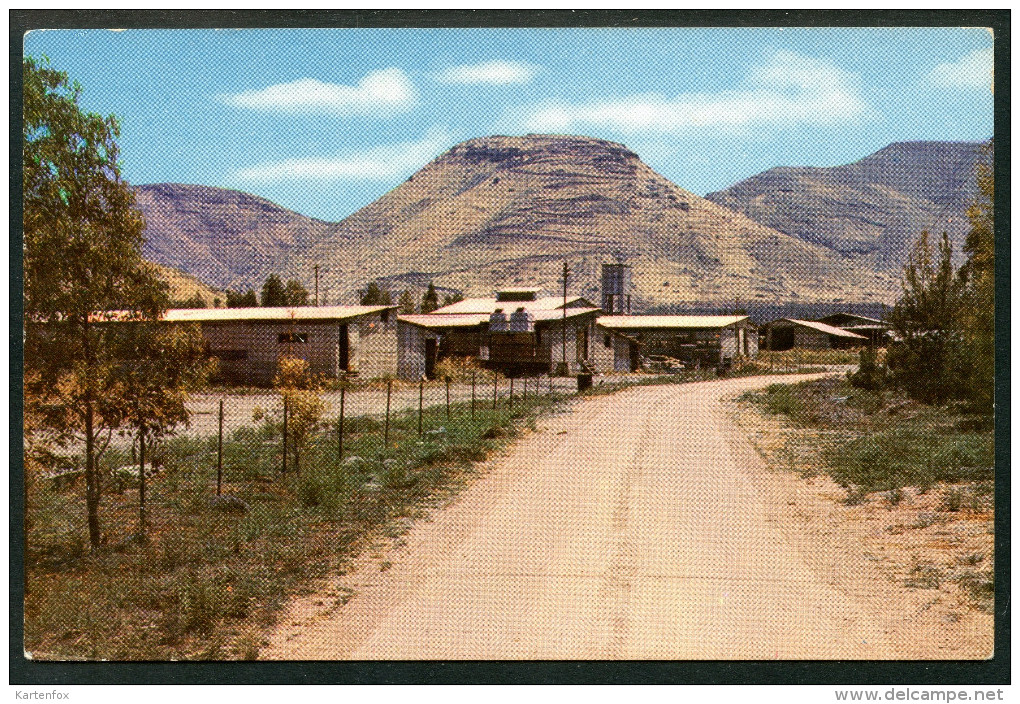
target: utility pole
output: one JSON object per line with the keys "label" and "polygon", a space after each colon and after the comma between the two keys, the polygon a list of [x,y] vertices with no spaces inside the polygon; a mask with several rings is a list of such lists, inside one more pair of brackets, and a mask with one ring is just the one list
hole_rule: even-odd
{"label": "utility pole", "polygon": [[314,265],[315,289],[315,306],[318,307],[319,305],[319,264]]}
{"label": "utility pole", "polygon": [[567,307],[567,288],[569,273],[569,268],[566,260],[563,265],[563,272],[562,276],[563,284],[563,304],[562,309],[563,311],[561,337],[561,343],[562,359],[560,367],[560,373],[564,376],[568,375],[568,368],[566,358],[566,329]]}

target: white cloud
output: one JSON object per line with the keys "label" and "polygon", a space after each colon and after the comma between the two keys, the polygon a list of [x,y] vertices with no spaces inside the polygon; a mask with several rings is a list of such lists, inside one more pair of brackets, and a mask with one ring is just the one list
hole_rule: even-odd
{"label": "white cloud", "polygon": [[326,83],[313,78],[303,78],[289,83],[273,85],[260,90],[247,91],[236,94],[219,96],[222,101],[232,106],[267,111],[290,113],[314,113],[361,114],[381,110],[400,110],[409,108],[415,103],[416,93],[413,85],[405,73],[399,68],[388,68],[368,73],[354,86]]}
{"label": "white cloud", "polygon": [[433,128],[420,141],[378,146],[361,152],[331,156],[303,158],[264,163],[234,172],[233,177],[237,180],[245,183],[260,184],[301,181],[330,182],[355,181],[386,181],[401,177],[425,164],[451,145],[455,140],[445,128]]}
{"label": "white cloud", "polygon": [[537,71],[536,67],[524,63],[495,60],[488,62],[472,65],[462,65],[451,67],[440,73],[436,77],[439,82],[461,84],[484,84],[503,85],[528,83]]}
{"label": "white cloud", "polygon": [[709,93],[686,93],[669,97],[658,94],[635,95],[580,104],[553,102],[532,108],[523,125],[525,129],[537,131],[565,131],[582,127],[613,128],[627,133],[640,132],[675,133],[701,128],[736,130],[748,127],[790,127],[812,125],[834,125],[874,117],[874,112],[861,95],[856,76],[830,64],[788,51],[778,51],[765,63],[750,70],[742,85],[738,89]]}
{"label": "white cloud", "polygon": [[940,64],[933,69],[928,76],[929,81],[937,85],[955,88],[972,89],[991,89],[993,78],[993,48],[987,48],[975,51],[962,57],[956,62]]}

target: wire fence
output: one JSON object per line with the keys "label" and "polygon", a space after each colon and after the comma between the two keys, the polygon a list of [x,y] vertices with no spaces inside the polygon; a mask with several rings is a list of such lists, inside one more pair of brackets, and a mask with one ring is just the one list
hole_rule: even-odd
{"label": "wire fence", "polygon": [[[477,371],[467,380],[442,379],[415,383],[388,381],[353,389],[324,390],[316,394],[322,401],[321,415],[313,424],[295,427],[294,413],[279,390],[227,389],[195,395],[188,403],[189,422],[164,436],[144,441],[138,434],[125,430],[112,435],[103,457],[104,491],[121,492],[127,488],[142,488],[146,479],[172,465],[177,475],[190,479],[206,476],[212,492],[221,497],[233,482],[299,471],[302,458],[307,466],[332,460],[338,464],[373,442],[380,454],[389,450],[396,433],[406,437],[409,416],[419,438],[431,437],[455,420],[492,420],[482,413],[511,413],[538,399],[562,398],[579,391],[576,378],[547,376],[510,378],[498,373]],[[82,480],[81,448],[71,446],[57,468],[43,476],[57,488]],[[402,424],[399,429],[392,427],[399,418]]]}

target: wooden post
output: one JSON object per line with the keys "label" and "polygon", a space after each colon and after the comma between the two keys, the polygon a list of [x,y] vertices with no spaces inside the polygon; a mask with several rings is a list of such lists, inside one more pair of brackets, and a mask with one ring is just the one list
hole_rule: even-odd
{"label": "wooden post", "polygon": [[553,390],[553,377],[551,373],[550,373],[548,378],[549,384],[549,393],[552,394]]}
{"label": "wooden post", "polygon": [[423,399],[424,377],[420,379],[419,398],[418,430],[419,437],[423,436]]}
{"label": "wooden post", "polygon": [[390,419],[391,394],[392,388],[392,381],[387,381],[387,395],[386,414],[384,430],[384,450],[388,448],[388,439]]}
{"label": "wooden post", "polygon": [[451,380],[449,376],[445,376],[446,396],[446,415],[448,422],[450,419],[450,384]]}
{"label": "wooden post", "polygon": [[509,392],[509,408],[512,412],[513,404],[514,378],[511,375],[510,379]]}
{"label": "wooden post", "polygon": [[493,403],[492,407],[495,411],[497,407],[498,381],[498,371],[494,369],[493,376]]}
{"label": "wooden post", "polygon": [[476,377],[476,373],[473,369],[472,373],[471,388],[471,415],[473,421],[475,417],[475,391]]}
{"label": "wooden post", "polygon": [[341,386],[340,410],[338,428],[338,461],[342,463],[343,455],[344,427],[345,421],[345,386]]}
{"label": "wooden post", "polygon": [[523,385],[524,383],[523,392],[523,399],[526,403],[527,399],[527,393],[528,377],[524,376],[526,377],[523,377]]}
{"label": "wooden post", "polygon": [[283,448],[282,469],[282,473],[286,474],[287,470],[288,434],[287,430],[288,412],[287,396],[284,396],[283,403]]}
{"label": "wooden post", "polygon": [[144,536],[146,524],[146,511],[145,502],[146,498],[145,467],[145,427],[143,423],[139,430],[139,534]]}
{"label": "wooden post", "polygon": [[218,443],[217,464],[217,496],[221,496],[222,484],[222,465],[223,443],[224,402],[222,398],[219,403]]}

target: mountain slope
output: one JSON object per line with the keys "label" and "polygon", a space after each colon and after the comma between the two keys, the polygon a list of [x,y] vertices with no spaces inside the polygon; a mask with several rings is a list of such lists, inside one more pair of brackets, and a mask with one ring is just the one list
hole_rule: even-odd
{"label": "mountain slope", "polygon": [[330,224],[285,209],[267,200],[242,192],[204,186],[180,184],[155,184],[135,187],[136,203],[146,219],[144,256],[157,263],[182,270],[216,287],[227,288],[261,283],[290,249],[306,247],[325,236],[331,228]]}
{"label": "mountain slope", "polygon": [[287,259],[293,271],[307,270],[312,262],[322,262],[329,270],[326,278],[333,290],[352,291],[374,277],[387,277],[392,287],[435,285],[481,296],[502,285],[537,285],[550,292],[558,290],[562,261],[568,260],[572,270],[571,291],[597,299],[601,264],[619,258],[633,266],[635,304],[646,305],[695,300],[733,303],[734,299],[830,300],[863,296],[887,298],[894,285],[890,278],[853,266],[823,248],[772,230],[682,189],[656,173],[622,145],[591,138],[530,135],[525,137],[491,137],[466,141],[443,154],[398,187],[337,225],[331,235],[304,253],[293,249]]}
{"label": "mountain slope", "polygon": [[896,142],[854,163],[829,168],[791,167],[774,168],[740,182],[727,189],[706,195],[706,199],[740,212],[762,224],[826,248],[879,271],[898,272],[922,229],[948,233],[959,251],[970,225],[964,213],[976,194],[975,167],[982,155],[981,143],[925,142]]}
{"label": "mountain slope", "polygon": [[371,280],[380,279],[393,290],[422,289],[429,283],[469,295],[486,295],[499,286],[533,285],[557,292],[563,260],[571,264],[570,292],[598,299],[601,263],[621,259],[633,266],[634,307],[696,301],[733,305],[734,299],[768,301],[891,300],[897,289],[896,278],[857,264],[828,247],[785,234],[682,189],[656,173],[623,145],[586,137],[531,135],[523,137],[489,137],[460,143],[428,164],[404,183],[336,225],[306,218],[246,194],[198,187],[152,186],[141,188],[139,198],[149,223],[147,252],[155,261],[170,264],[222,286],[258,286],[270,271],[311,284],[314,265],[320,265],[323,300],[349,302]]}
{"label": "mountain slope", "polygon": [[206,307],[214,307],[218,299],[220,306],[225,305],[226,296],[224,291],[214,289],[203,282],[196,277],[171,267],[155,264],[157,272],[162,279],[168,283],[171,300],[175,303],[192,301],[196,297],[201,297]]}

